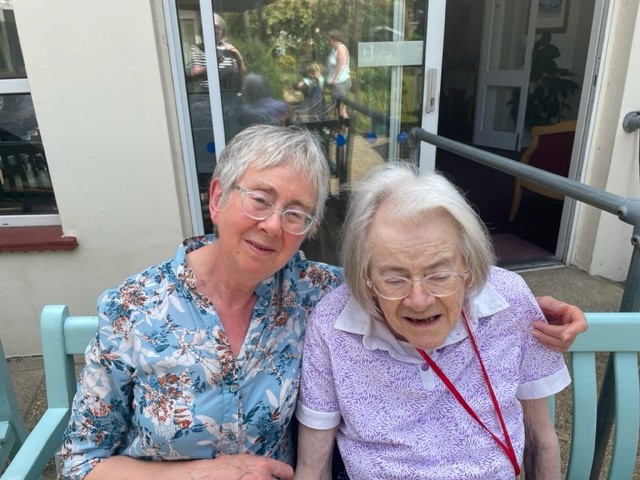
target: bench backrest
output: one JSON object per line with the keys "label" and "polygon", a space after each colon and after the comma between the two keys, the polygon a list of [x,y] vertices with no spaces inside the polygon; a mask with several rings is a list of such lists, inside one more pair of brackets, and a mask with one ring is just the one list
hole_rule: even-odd
{"label": "bench backrest", "polygon": [[2,480],[35,480],[41,478],[41,474],[61,444],[63,433],[68,423],[73,397],[76,391],[75,355],[82,355],[90,341],[96,334],[98,323],[98,316],[80,316],[70,317],[67,306],[63,305],[46,305],[41,313],[41,342],[43,354],[47,400],[47,410],[32,430],[4,473],[1,477]]}
{"label": "bench backrest", "polygon": [[[596,352],[612,352],[615,377],[615,431],[608,479],[631,478],[636,459],[640,424],[640,387],[638,373],[638,353],[640,349],[640,313],[586,313],[589,330],[579,336],[571,347],[573,403],[572,439],[566,479],[583,480],[589,476],[594,455],[598,390],[596,375]],[[64,414],[64,419],[49,439],[40,439],[41,443],[60,446],[62,432],[68,420],[71,402],[76,389],[76,378],[74,368],[74,355],[83,354],[89,342],[95,335],[98,324],[97,316],[69,316],[67,307],[63,305],[49,305],[44,308],[41,318],[41,332],[47,391],[48,410],[58,410]],[[45,463],[54,455],[50,445],[41,451]]]}
{"label": "bench backrest", "polygon": [[596,359],[596,352],[611,352],[614,375],[615,402],[610,407],[614,409],[615,430],[613,436],[613,446],[608,479],[631,479],[636,461],[640,423],[640,389],[638,371],[638,352],[640,352],[640,313],[587,313],[588,330],[577,337],[571,348],[573,405],[572,442],[566,479],[581,480],[589,478],[595,450],[597,406],[598,398]]}
{"label": "bench backrest", "polygon": [[62,407],[70,408],[72,400],[76,390],[76,381],[74,355],[83,355],[87,346],[96,333],[98,326],[98,316],[70,316],[67,305],[46,305],[43,310],[41,316],[41,337],[44,365],[48,407]]}
{"label": "bench backrest", "polygon": [[7,460],[11,459],[15,455],[27,436],[27,430],[21,414],[12,383],[9,369],[1,342],[0,343],[0,470],[1,472]]}

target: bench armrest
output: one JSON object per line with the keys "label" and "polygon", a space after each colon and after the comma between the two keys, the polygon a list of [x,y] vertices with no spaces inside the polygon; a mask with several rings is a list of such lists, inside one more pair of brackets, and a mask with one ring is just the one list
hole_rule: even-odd
{"label": "bench armrest", "polygon": [[29,435],[3,474],[0,480],[36,480],[42,478],[42,473],[50,459],[54,457],[61,444],[64,431],[67,426],[70,413],[69,408],[48,408]]}

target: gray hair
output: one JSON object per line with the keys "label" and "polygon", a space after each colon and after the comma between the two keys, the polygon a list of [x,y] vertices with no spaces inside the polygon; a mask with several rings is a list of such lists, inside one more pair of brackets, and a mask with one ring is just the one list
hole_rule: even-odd
{"label": "gray hair", "polygon": [[261,75],[253,73],[248,73],[244,78],[242,90],[243,91],[243,95],[247,104],[252,105],[261,100],[272,97],[272,90],[265,78]]}
{"label": "gray hair", "polygon": [[373,217],[383,204],[395,213],[395,220],[400,224],[408,224],[426,221],[430,216],[446,213],[452,217],[458,226],[459,234],[458,245],[472,280],[466,291],[466,296],[474,295],[483,288],[491,266],[496,262],[488,230],[475,211],[455,185],[436,171],[420,175],[412,165],[398,162],[381,165],[373,169],[351,188],[350,202],[343,227],[341,257],[347,284],[358,303],[374,318],[381,319],[381,314],[370,294],[366,281],[371,259],[369,235]]}
{"label": "gray hair", "polygon": [[224,40],[225,40],[227,33],[227,25],[225,21],[219,14],[215,13],[214,14],[214,26],[218,26],[220,34],[220,38],[216,38],[216,41],[220,42]]}
{"label": "gray hair", "polygon": [[[306,179],[315,187],[316,199],[313,215],[316,217],[318,226],[322,221],[325,203],[328,196],[330,173],[324,151],[315,135],[311,132],[303,128],[266,125],[254,125],[241,131],[228,143],[218,159],[212,178],[218,178],[223,191],[222,202],[227,201],[235,183],[241,179],[249,167],[254,167],[260,170],[281,166],[287,166],[296,174]],[[317,227],[310,231],[310,237],[315,233]]]}

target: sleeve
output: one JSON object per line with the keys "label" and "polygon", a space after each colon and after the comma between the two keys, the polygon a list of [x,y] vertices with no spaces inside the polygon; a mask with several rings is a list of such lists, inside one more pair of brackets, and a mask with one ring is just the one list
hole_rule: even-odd
{"label": "sleeve", "polygon": [[189,52],[189,67],[193,68],[195,66],[203,67],[206,66],[206,59],[204,51],[196,45],[191,45]]}
{"label": "sleeve", "polygon": [[337,291],[324,298],[314,310],[309,320],[305,337],[302,365],[300,390],[296,417],[302,424],[315,429],[329,429],[339,425],[341,417],[331,360],[331,347],[328,341],[330,332],[337,316],[336,312],[331,306],[331,301]]}
{"label": "sleeve", "polygon": [[529,400],[541,398],[556,394],[571,383],[570,375],[565,363],[563,355],[550,349],[534,338],[531,333],[532,323],[536,319],[546,321],[544,316],[537,303],[533,294],[522,279],[523,298],[521,320],[524,324],[524,332],[520,370],[520,383],[517,393],[517,397],[522,400]]}
{"label": "sleeve", "polygon": [[133,370],[131,364],[132,343],[130,337],[123,333],[123,326],[130,324],[129,318],[125,316],[117,299],[117,291],[112,291],[104,294],[98,302],[99,327],[96,336],[89,345],[85,353],[85,365],[79,376],[76,394],[73,401],[70,421],[63,438],[63,444],[59,454],[61,472],[60,479],[83,479],[99,461],[114,454],[126,439],[131,413],[131,403],[130,396]]}

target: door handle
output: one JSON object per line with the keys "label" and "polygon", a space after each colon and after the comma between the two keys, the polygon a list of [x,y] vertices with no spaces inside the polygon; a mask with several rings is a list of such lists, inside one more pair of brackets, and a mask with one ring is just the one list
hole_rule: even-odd
{"label": "door handle", "polygon": [[436,106],[436,89],[438,78],[438,69],[432,68],[427,71],[426,80],[426,98],[425,113],[430,113],[434,111]]}

